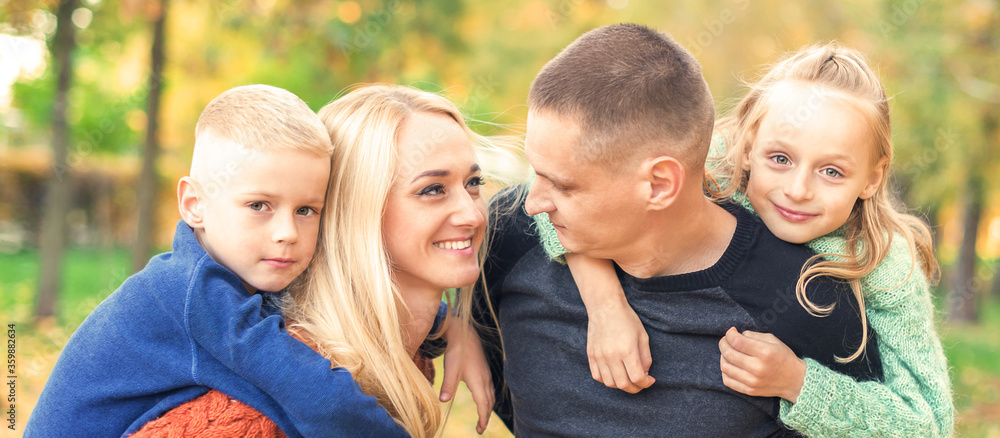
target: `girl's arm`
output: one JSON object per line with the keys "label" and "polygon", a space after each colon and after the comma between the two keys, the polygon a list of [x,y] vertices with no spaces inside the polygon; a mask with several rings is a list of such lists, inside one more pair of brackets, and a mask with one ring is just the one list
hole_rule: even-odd
{"label": "girl's arm", "polygon": [[[895,238],[891,253],[863,282],[868,320],[878,337],[880,354],[883,362],[884,382],[858,382],[847,376],[835,372],[810,359],[805,359],[806,368],[800,390],[794,400],[774,391],[766,396],[782,396],[780,416],[783,423],[809,436],[834,436],[857,437],[880,436],[907,437],[942,437],[952,435],[954,412],[945,357],[933,324],[933,311],[927,281],[919,267],[911,270],[912,258],[903,238]],[[827,237],[810,242],[810,248],[819,253],[844,253],[843,239]]]}
{"label": "girl's arm", "polygon": [[582,255],[569,254],[559,241],[555,229],[549,220],[547,214],[543,213],[533,217],[543,248],[551,259],[568,264],[588,312],[588,339],[587,354],[593,378],[609,387],[618,388],[630,393],[637,393],[653,384],[656,380],[647,374],[651,360],[647,333],[638,317],[629,305],[610,261],[593,259]]}
{"label": "girl's arm", "polygon": [[617,388],[630,393],[636,393],[652,385],[656,380],[647,374],[651,363],[648,336],[639,318],[629,305],[610,261],[592,258],[577,254],[567,253],[565,258],[588,312],[588,331],[587,354],[593,378],[609,387]]}

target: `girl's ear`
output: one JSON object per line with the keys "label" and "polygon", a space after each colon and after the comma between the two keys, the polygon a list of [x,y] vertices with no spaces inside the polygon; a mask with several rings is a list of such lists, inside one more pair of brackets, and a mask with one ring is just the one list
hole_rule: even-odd
{"label": "girl's ear", "polygon": [[179,180],[177,191],[178,203],[179,211],[183,220],[191,227],[197,229],[204,227],[203,222],[204,218],[202,210],[202,201],[198,183],[188,175]]}
{"label": "girl's ear", "polygon": [[867,184],[863,189],[859,197],[861,199],[868,199],[875,195],[881,185],[883,177],[887,169],[889,163],[888,161],[888,157],[884,157],[878,161],[872,170]]}
{"label": "girl's ear", "polygon": [[753,146],[753,142],[746,144],[742,147],[742,170],[749,172],[750,170],[750,157]]}

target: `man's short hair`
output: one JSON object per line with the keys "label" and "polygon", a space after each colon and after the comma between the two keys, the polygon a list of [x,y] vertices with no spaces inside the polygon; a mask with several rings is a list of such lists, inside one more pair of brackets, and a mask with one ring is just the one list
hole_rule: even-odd
{"label": "man's short hair", "polygon": [[286,90],[268,85],[248,85],[233,88],[224,92],[211,101],[202,112],[198,121],[195,134],[195,148],[212,146],[203,144],[218,139],[227,140],[253,151],[268,151],[278,149],[295,149],[311,152],[321,156],[332,154],[332,144],[328,133],[318,116],[296,95]]}
{"label": "man's short hair", "polygon": [[581,127],[582,147],[576,154],[585,159],[605,163],[612,169],[621,169],[626,164],[654,155],[671,155],[691,169],[699,170],[703,168],[711,138],[714,119],[714,103],[698,62],[694,57],[668,35],[644,26],[633,24],[618,24],[600,27],[583,34],[546,64],[532,83],[529,94],[529,106],[532,111],[549,112],[573,118]]}

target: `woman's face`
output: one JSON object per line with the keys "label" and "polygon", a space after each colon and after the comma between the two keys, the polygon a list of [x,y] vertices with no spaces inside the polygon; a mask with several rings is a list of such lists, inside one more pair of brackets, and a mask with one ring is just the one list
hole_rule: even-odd
{"label": "woman's face", "polygon": [[395,278],[402,291],[415,288],[439,290],[469,285],[476,281],[480,270],[477,253],[484,236],[486,208],[479,191],[483,181],[470,140],[460,125],[448,115],[418,111],[405,121],[399,134],[400,167],[392,189],[389,194],[382,226]]}

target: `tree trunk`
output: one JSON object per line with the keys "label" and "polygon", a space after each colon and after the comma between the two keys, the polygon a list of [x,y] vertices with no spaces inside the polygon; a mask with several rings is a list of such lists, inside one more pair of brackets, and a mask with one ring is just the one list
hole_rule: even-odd
{"label": "tree trunk", "polygon": [[977,318],[977,292],[982,286],[982,279],[976,276],[976,244],[978,233],[978,225],[983,211],[983,192],[981,180],[974,175],[970,179],[969,186],[963,202],[963,236],[949,298],[948,320],[958,322],[974,322]]}
{"label": "tree trunk", "polygon": [[66,243],[67,232],[66,219],[69,208],[70,192],[72,174],[68,161],[69,128],[67,123],[68,97],[73,70],[72,55],[76,45],[75,36],[75,28],[71,20],[72,14],[77,5],[76,0],[61,0],[56,10],[57,28],[52,41],[51,50],[54,68],[57,69],[57,85],[53,111],[52,134],[53,162],[49,179],[40,238],[40,255],[41,261],[37,303],[35,312],[36,320],[55,316],[56,301],[61,284],[62,258]]}
{"label": "tree trunk", "polygon": [[156,159],[159,153],[158,132],[162,71],[165,56],[164,51],[164,29],[167,12],[167,0],[160,0],[159,5],[159,12],[153,27],[153,40],[151,54],[151,70],[149,81],[147,116],[147,129],[143,161],[138,187],[138,216],[137,233],[132,260],[133,272],[141,270],[146,264],[151,254],[155,228],[157,183]]}

